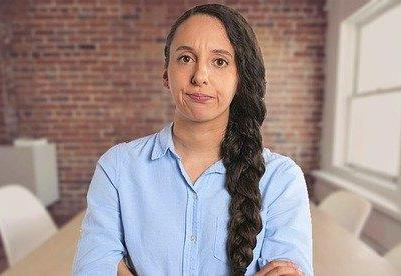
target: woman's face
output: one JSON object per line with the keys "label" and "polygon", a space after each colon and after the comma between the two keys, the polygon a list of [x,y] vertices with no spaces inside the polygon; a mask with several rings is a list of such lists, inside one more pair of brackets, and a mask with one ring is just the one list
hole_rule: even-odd
{"label": "woman's face", "polygon": [[[188,120],[195,122],[202,122],[214,120],[221,120],[225,123],[228,119],[229,111],[229,106],[237,88],[238,79],[234,49],[229,40],[223,24],[217,19],[213,17],[205,15],[194,15],[189,18],[178,27],[170,47],[170,58],[168,68],[164,72],[163,78],[165,79],[164,86],[170,89],[176,108],[176,115]],[[198,96],[194,93],[200,93],[209,97]]]}

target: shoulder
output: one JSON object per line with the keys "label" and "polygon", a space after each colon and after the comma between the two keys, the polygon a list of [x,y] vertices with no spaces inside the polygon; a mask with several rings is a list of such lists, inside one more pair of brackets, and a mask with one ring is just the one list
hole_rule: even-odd
{"label": "shoulder", "polygon": [[102,163],[113,164],[119,163],[118,160],[122,163],[127,162],[126,158],[132,158],[141,154],[147,154],[144,151],[152,149],[154,144],[157,133],[153,133],[148,135],[131,140],[132,141],[123,142],[113,145],[104,152],[99,159]]}
{"label": "shoulder", "polygon": [[290,157],[286,155],[280,154],[276,152],[274,152],[267,148],[263,148],[263,156],[265,161],[266,169],[267,174],[271,176],[284,173],[289,174],[296,174],[303,173],[301,167]]}
{"label": "shoulder", "polygon": [[142,158],[146,158],[146,159],[150,158],[153,148],[156,142],[156,138],[158,133],[157,132],[141,137],[135,139],[124,143],[123,148],[123,152],[125,155],[126,161],[128,158],[128,161],[132,161],[132,159]]}
{"label": "shoulder", "polygon": [[301,197],[305,200],[308,198],[307,189],[303,171],[299,165],[289,156],[273,152],[265,148],[263,152],[263,155],[265,159],[266,170],[264,175],[261,180],[261,192],[266,195],[267,202],[268,206],[278,198],[283,198],[290,200]]}
{"label": "shoulder", "polygon": [[100,156],[98,160],[98,164],[104,169],[111,179],[117,180],[119,177],[119,173],[124,166],[135,159],[141,158],[143,157],[148,158],[150,155],[155,141],[156,133],[151,134],[137,138],[127,142],[122,142],[114,145],[110,147]]}

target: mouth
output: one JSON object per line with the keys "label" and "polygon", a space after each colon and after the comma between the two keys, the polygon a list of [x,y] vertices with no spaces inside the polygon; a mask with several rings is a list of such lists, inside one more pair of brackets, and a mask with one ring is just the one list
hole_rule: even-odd
{"label": "mouth", "polygon": [[204,103],[213,98],[213,97],[200,93],[193,93],[191,94],[187,93],[185,94],[189,96],[189,98],[198,103]]}
{"label": "mouth", "polygon": [[196,92],[198,93],[187,93],[187,95],[191,95],[197,97],[202,97],[206,98],[206,97],[210,98],[214,98],[213,97],[206,94],[200,93]]}

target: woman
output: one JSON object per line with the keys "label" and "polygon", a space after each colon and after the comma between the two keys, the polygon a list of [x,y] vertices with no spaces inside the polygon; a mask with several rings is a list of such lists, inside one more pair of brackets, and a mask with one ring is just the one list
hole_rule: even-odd
{"label": "woman", "polygon": [[265,118],[266,109],[264,99],[266,85],[263,59],[254,33],[246,21],[237,11],[219,4],[208,4],[195,7],[187,11],[176,20],[167,37],[165,48],[164,86],[170,91],[176,107],[174,121],[165,125],[161,131],[132,141],[115,145],[99,158],[87,195],[88,205],[73,266],[73,275],[131,275],[128,269],[142,275],[313,275],[311,224],[308,196],[303,172],[293,160],[263,147],[260,128]]}

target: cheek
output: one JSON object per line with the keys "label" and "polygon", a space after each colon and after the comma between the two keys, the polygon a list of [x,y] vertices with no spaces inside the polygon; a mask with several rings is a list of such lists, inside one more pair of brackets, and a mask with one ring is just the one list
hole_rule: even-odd
{"label": "cheek", "polygon": [[224,105],[229,105],[231,102],[233,98],[237,88],[236,82],[235,80],[231,80],[226,82],[221,82],[220,86],[216,89],[218,91],[218,96],[219,104]]}
{"label": "cheek", "polygon": [[170,75],[169,80],[170,93],[176,98],[180,98],[181,97],[180,95],[182,92],[182,88],[185,87],[185,82],[186,84],[185,77],[183,74],[173,73],[175,74]]}

